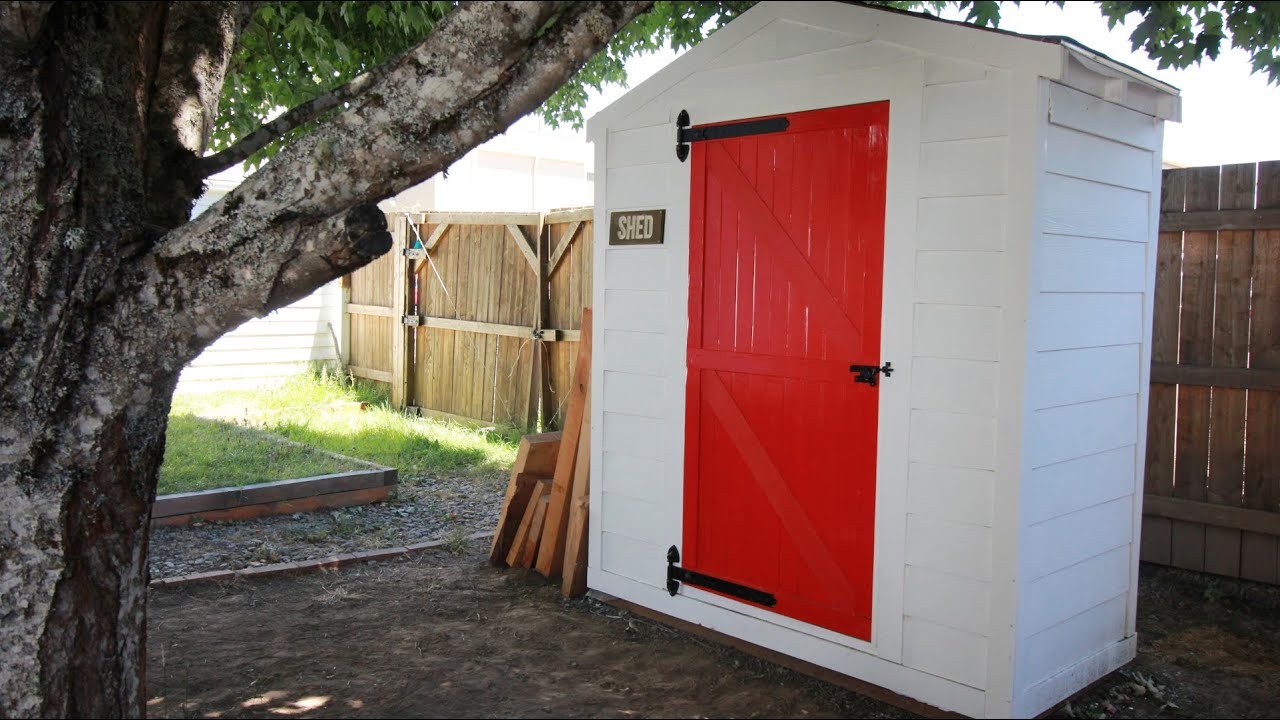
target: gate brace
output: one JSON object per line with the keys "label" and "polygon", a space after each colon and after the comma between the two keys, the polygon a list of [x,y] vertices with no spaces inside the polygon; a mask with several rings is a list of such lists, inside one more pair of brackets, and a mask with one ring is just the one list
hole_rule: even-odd
{"label": "gate brace", "polygon": [[753,135],[783,132],[789,127],[789,121],[785,116],[692,128],[688,111],[682,110],[677,117],[677,145],[676,152],[678,159],[682,162],[686,161],[690,152],[689,143],[716,140]]}
{"label": "gate brace", "polygon": [[667,552],[668,569],[667,574],[667,590],[671,596],[675,596],[682,582],[686,583],[768,607],[774,607],[777,602],[775,596],[766,592],[676,566],[680,559],[678,548],[672,545]]}

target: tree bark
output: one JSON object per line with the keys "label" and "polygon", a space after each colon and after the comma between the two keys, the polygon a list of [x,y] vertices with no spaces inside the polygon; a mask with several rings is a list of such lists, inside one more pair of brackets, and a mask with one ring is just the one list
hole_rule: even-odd
{"label": "tree bark", "polygon": [[532,110],[649,3],[463,3],[423,43],[390,66],[344,111],[292,146],[194,222],[185,222],[201,183],[200,165],[227,62],[247,13],[240,3],[77,3],[7,2],[0,6],[0,335],[0,716],[143,716],[145,709],[144,668],[148,525],[173,387],[182,367],[217,337],[249,318],[263,315],[382,255],[391,245],[377,201],[426,179]]}

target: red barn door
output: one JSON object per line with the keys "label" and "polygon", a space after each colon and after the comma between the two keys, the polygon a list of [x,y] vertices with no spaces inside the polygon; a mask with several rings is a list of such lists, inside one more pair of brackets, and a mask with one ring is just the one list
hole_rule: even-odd
{"label": "red barn door", "polygon": [[775,612],[859,638],[870,639],[878,402],[877,386],[856,382],[850,364],[879,366],[888,116],[887,101],[787,115],[785,130],[692,143],[691,245],[683,569],[773,595]]}

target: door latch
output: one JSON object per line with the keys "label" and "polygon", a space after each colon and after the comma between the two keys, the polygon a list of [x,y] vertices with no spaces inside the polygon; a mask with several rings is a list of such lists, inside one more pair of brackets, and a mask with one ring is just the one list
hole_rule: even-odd
{"label": "door latch", "polygon": [[878,385],[877,375],[882,374],[886,377],[891,377],[893,370],[891,362],[886,362],[884,365],[879,367],[871,365],[850,365],[850,371],[856,373],[855,382],[867,384],[874,387]]}

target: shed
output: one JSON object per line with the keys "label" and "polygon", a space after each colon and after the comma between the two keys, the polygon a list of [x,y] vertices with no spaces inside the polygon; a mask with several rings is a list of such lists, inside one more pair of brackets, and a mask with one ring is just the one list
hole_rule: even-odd
{"label": "shed", "polygon": [[1179,118],[1177,90],[1065,38],[1031,37],[854,4],[763,2],[592,118],[587,129],[596,151],[594,401],[588,584],[598,592],[860,680],[944,710],[976,717],[1034,716],[1134,658],[1138,559],[1163,122]]}

